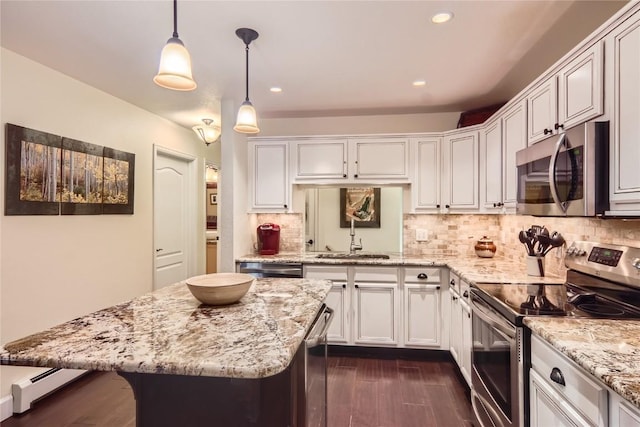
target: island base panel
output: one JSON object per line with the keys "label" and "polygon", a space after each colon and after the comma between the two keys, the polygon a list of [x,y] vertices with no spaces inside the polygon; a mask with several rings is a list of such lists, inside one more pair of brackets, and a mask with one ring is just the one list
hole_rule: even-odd
{"label": "island base panel", "polygon": [[136,401],[136,427],[188,426],[192,427],[203,426],[247,427],[252,426],[298,426],[296,410],[295,369],[288,369],[277,375],[260,379],[228,378],[118,372],[132,387]]}

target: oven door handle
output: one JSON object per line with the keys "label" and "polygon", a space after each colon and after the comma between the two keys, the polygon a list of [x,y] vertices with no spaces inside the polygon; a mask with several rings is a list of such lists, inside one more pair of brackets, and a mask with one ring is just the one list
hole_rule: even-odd
{"label": "oven door handle", "polygon": [[566,213],[567,207],[567,201],[561,201],[558,194],[556,177],[557,161],[560,151],[563,145],[567,146],[566,145],[566,134],[562,133],[559,138],[555,146],[555,148],[550,160],[549,169],[549,181],[550,191],[555,203],[561,210],[561,211]]}
{"label": "oven door handle", "polygon": [[481,418],[476,404],[475,406],[474,398],[481,402],[483,408],[488,412],[487,414],[491,419],[492,424],[497,425],[496,423],[498,423],[500,427],[504,427],[504,426],[498,413],[492,406],[490,402],[472,389],[471,391],[472,399],[472,408],[477,421],[481,424],[482,427],[490,427],[488,426],[483,426],[481,422]]}
{"label": "oven door handle", "polygon": [[499,332],[506,336],[511,341],[515,340],[516,336],[516,330],[514,326],[505,321],[501,321],[501,320],[495,316],[500,316],[492,313],[483,307],[484,304],[480,304],[478,300],[473,300],[473,313],[477,316],[483,321],[488,324]]}

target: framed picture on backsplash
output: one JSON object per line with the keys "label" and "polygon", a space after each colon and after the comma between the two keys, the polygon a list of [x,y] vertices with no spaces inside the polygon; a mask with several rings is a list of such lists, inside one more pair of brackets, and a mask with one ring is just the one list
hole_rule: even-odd
{"label": "framed picture on backsplash", "polygon": [[368,187],[358,187],[354,188],[340,188],[340,228],[349,228],[353,218],[354,226],[358,228],[380,228],[381,220],[380,218],[381,194],[380,188]]}

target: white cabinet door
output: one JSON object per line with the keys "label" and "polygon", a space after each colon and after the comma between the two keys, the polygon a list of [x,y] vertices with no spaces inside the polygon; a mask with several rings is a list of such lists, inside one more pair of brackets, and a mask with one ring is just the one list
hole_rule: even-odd
{"label": "white cabinet door", "polygon": [[609,412],[610,416],[609,423],[610,426],[625,427],[640,427],[640,411],[622,398],[617,393],[611,392],[609,394]]}
{"label": "white cabinet door", "polygon": [[445,209],[449,210],[467,210],[479,208],[479,144],[477,131],[469,131],[447,136],[444,143],[445,149],[444,158],[447,193],[445,199]]}
{"label": "white cabinet door", "polygon": [[559,72],[558,95],[558,122],[564,129],[568,129],[603,113],[604,103],[603,90],[604,84],[603,75],[603,42],[598,42],[589,49],[574,59]]}
{"label": "white cabinet door", "polygon": [[611,185],[611,209],[618,211],[640,211],[640,144],[640,70],[640,13],[636,13],[627,23],[616,30],[612,36],[613,43],[614,79],[612,134]]}
{"label": "white cabinet door", "polygon": [[288,152],[288,142],[259,142],[251,141],[249,148],[249,169],[251,178],[250,187],[250,209],[255,212],[285,212],[289,210],[290,202],[290,192]]}
{"label": "white cabinet door", "polygon": [[462,308],[459,294],[455,290],[454,288],[450,288],[449,291],[451,301],[450,306],[450,335],[449,339],[450,345],[450,353],[460,368],[462,362],[461,358],[462,346],[462,327],[461,323],[462,315]]}
{"label": "white cabinet door", "polygon": [[481,132],[480,150],[481,152],[481,172],[482,176],[481,183],[483,203],[484,207],[489,210],[501,209],[503,201],[503,197],[502,190],[503,186],[502,181],[503,177],[502,170],[503,165],[502,148],[502,118],[499,119],[487,125]]}
{"label": "white cabinet door", "polygon": [[472,338],[471,333],[472,329],[471,310],[470,305],[463,300],[460,300],[461,311],[461,327],[462,331],[461,335],[460,354],[460,370],[468,385],[471,387],[471,378]]}
{"label": "white cabinet door", "polygon": [[397,330],[397,303],[396,299],[397,283],[356,282],[354,286],[354,327],[355,331],[354,342],[358,344],[383,345],[398,345]]}
{"label": "white cabinet door", "polygon": [[439,349],[441,345],[441,332],[442,328],[440,307],[441,303],[440,285],[404,284],[404,344],[409,347],[422,347]]}
{"label": "white cabinet door", "polygon": [[580,414],[576,412],[572,406],[561,396],[534,370],[530,370],[530,423],[531,427],[593,427]]}
{"label": "white cabinet door", "polygon": [[506,208],[511,208],[515,209],[517,198],[517,179],[516,152],[527,147],[526,114],[525,110],[526,104],[524,100],[505,112],[502,119],[503,163],[503,175],[502,179],[503,189],[503,198],[502,202]]}
{"label": "white cabinet door", "polygon": [[329,307],[334,310],[334,317],[328,330],[327,337],[330,344],[348,344],[350,337],[349,329],[350,324],[349,320],[350,305],[349,290],[346,282],[335,281],[325,300],[325,304]]}
{"label": "white cabinet door", "polygon": [[350,150],[349,155],[349,180],[361,181],[381,179],[407,182],[409,179],[409,140],[405,138],[380,138],[378,139],[358,139],[349,141]]}
{"label": "white cabinet door", "polygon": [[412,191],[413,205],[415,210],[431,210],[436,211],[440,209],[441,175],[441,154],[440,150],[441,142],[441,138],[435,137],[433,138],[422,138],[412,140],[414,156]]}
{"label": "white cabinet door", "polygon": [[315,140],[295,141],[291,143],[293,177],[295,181],[303,181],[311,179],[326,179],[345,180],[347,177],[347,165],[348,145],[346,139],[338,140]]}
{"label": "white cabinet door", "polygon": [[527,97],[527,107],[528,121],[527,125],[528,145],[531,145],[545,138],[554,133],[554,128],[557,118],[557,77],[553,76],[535,89]]}

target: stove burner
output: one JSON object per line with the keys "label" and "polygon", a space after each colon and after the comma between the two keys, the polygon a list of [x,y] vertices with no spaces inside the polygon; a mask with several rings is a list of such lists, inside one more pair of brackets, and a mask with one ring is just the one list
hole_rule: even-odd
{"label": "stove burner", "polygon": [[622,309],[615,307],[607,306],[596,304],[581,304],[577,306],[577,308],[587,313],[595,315],[604,316],[621,316],[625,313]]}

